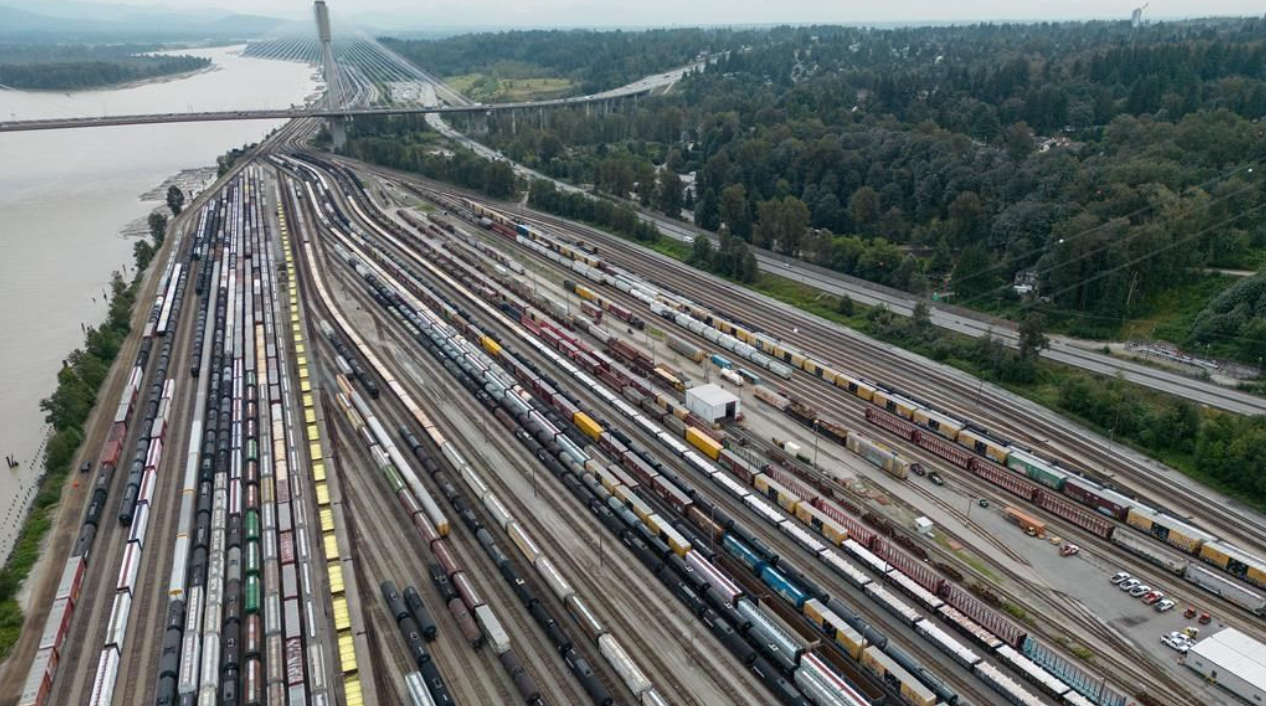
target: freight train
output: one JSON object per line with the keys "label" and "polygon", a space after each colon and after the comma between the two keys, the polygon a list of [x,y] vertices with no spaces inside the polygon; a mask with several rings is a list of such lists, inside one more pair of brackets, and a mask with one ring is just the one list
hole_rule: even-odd
{"label": "freight train", "polygon": [[[794,496],[779,489],[779,482],[757,471],[726,449],[725,461],[735,466],[748,465],[746,476],[754,487],[763,488],[762,493],[770,493],[785,509],[789,505],[796,507]],[[848,389],[855,394],[870,392],[868,400],[875,404],[874,393],[879,392],[878,401],[886,407],[888,402],[906,407],[911,418],[915,417],[917,405],[906,404],[894,393],[861,380],[841,380],[839,374],[831,376],[831,381],[838,386]],[[984,679],[1014,702],[1019,704],[1040,703],[1038,699],[1027,692],[987,663],[982,663],[979,672]],[[1003,641],[949,605],[940,605],[942,617],[959,626],[965,632],[993,648]],[[819,530],[825,536],[839,538],[848,537],[845,529],[838,523],[833,522],[829,517],[819,512],[815,513],[813,505],[804,504],[803,521]],[[917,412],[919,418],[923,420],[927,427],[948,438],[956,439],[958,430],[952,418],[935,411],[925,409]],[[1077,704],[1083,701],[1083,697],[1032,663],[1028,663],[1042,675],[1042,680],[1054,680],[1059,686],[1051,687],[1061,698],[1063,703]],[[805,369],[806,365],[816,368],[811,372],[824,377],[829,369],[786,355],[784,359]],[[803,536],[802,530],[786,525],[786,521],[773,514],[774,519],[763,513],[758,513],[783,527],[793,538],[798,533]],[[819,554],[823,561],[838,567],[843,559],[823,547],[825,551]],[[717,325],[717,330],[724,334],[731,334],[744,329],[732,326],[730,332]],[[861,576],[860,572],[846,568],[839,573],[848,576]],[[591,279],[598,279],[602,276],[600,270],[592,273]],[[908,578],[894,580],[901,583],[913,584]],[[742,348],[726,346],[730,350],[738,348],[737,352],[741,355],[745,352]],[[500,215],[487,209],[483,209],[485,214]],[[1016,639],[1021,644],[1024,639],[1023,634]],[[695,444],[701,450],[707,453],[708,449]],[[850,544],[864,551],[856,542]],[[721,474],[711,476],[716,481]],[[934,600],[940,604],[940,599],[933,596]],[[588,267],[593,267],[593,263],[585,263]],[[478,205],[468,201],[468,205]],[[728,485],[723,481],[718,481],[723,485]],[[539,253],[539,249],[531,248]],[[743,472],[735,472],[742,476]]]}
{"label": "freight train", "polygon": [[1266,589],[1266,562],[1160,510],[1039,456],[1033,450],[993,434],[989,430],[969,420],[960,419],[904,392],[850,373],[839,371],[786,343],[747,324],[740,323],[678,295],[663,290],[592,255],[574,258],[575,248],[559,245],[550,236],[468,199],[463,204],[480,217],[514,230],[517,237],[526,239],[539,254],[543,248],[557,262],[573,259],[572,269],[594,281],[614,287],[648,304],[652,311],[787,379],[791,368],[800,369],[908,421],[1011,471],[1150,535],[1251,584]]}
{"label": "freight train", "polygon": [[[631,407],[620,397],[606,390],[586,375],[550,350],[543,350],[544,354],[569,371],[582,384],[604,398],[628,417],[654,434],[677,455],[698,468],[713,480],[733,493],[743,496],[746,503],[769,521],[779,525],[781,529],[802,543],[817,547],[816,555],[826,563],[845,564],[849,563],[830,550],[823,547],[802,530],[791,525],[762,501],[743,490],[724,473],[713,468],[700,456],[661,430]],[[701,507],[708,504],[695,498],[694,490],[678,476],[660,466],[651,466],[649,461],[638,453],[630,454],[626,444],[625,463],[610,469],[615,470],[628,465],[632,466],[626,476],[646,474],[649,470],[657,475],[650,475],[649,486],[657,497],[656,503],[661,500],[676,509],[680,508],[693,523],[705,516]],[[586,434],[592,437],[596,434],[601,448],[605,448],[602,437],[615,432],[606,432],[600,422],[588,416],[576,417],[585,414],[577,409],[574,399],[562,392],[555,392],[556,399],[564,399],[571,403],[573,422],[578,429],[587,429]],[[458,324],[466,333],[480,341],[485,351],[508,360],[514,356],[502,356],[503,349],[501,343],[485,335],[467,321]],[[554,431],[553,440],[561,446],[572,430],[558,431],[558,427],[543,427]],[[684,548],[680,544],[675,550],[664,540],[665,550],[676,553]],[[1076,695],[1071,695],[1064,700],[1068,703],[1078,703]],[[759,546],[759,541],[747,534],[746,539]],[[1007,697],[1016,701],[1019,695],[1011,694]],[[808,581],[802,574],[796,574],[801,581]],[[676,494],[670,490],[674,485],[678,486]],[[976,633],[987,632],[977,626]],[[689,488],[690,492],[681,491],[681,487]],[[641,464],[630,459],[641,458]],[[715,517],[715,508],[708,515]],[[628,507],[635,507],[636,503],[630,502]],[[739,532],[737,528],[731,526],[731,531]],[[547,386],[552,381],[542,380]],[[861,575],[854,567],[853,573]],[[999,682],[995,680],[991,682],[997,686]],[[512,395],[504,399],[515,399]],[[903,654],[898,650],[893,650],[898,654]],[[554,391],[552,384],[548,389]],[[660,536],[671,536],[666,533]],[[614,437],[620,444],[618,437]]]}

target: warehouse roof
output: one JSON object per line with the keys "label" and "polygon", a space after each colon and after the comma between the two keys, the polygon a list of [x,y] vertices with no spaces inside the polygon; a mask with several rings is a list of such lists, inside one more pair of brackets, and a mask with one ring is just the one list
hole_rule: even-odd
{"label": "warehouse roof", "polygon": [[1227,628],[1197,643],[1191,650],[1222,669],[1232,673],[1260,690],[1266,690],[1266,645],[1233,628]]}
{"label": "warehouse roof", "polygon": [[726,390],[715,384],[710,383],[690,388],[687,390],[687,394],[696,398],[713,407],[720,407],[730,403],[738,401],[739,398]]}

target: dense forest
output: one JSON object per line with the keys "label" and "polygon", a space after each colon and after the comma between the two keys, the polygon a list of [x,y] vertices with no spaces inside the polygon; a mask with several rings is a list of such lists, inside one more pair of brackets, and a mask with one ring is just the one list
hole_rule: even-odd
{"label": "dense forest", "polygon": [[[1133,29],[1126,23],[996,25],[878,30],[832,27],[788,28],[742,34],[672,31],[647,34],[647,46],[679,46],[678,58],[690,55],[689,40],[721,58],[664,96],[624,104],[611,115],[553,112],[544,125],[500,118],[461,125],[508,155],[546,173],[663,210],[658,194],[665,171],[684,180],[684,194],[665,205],[709,230],[726,230],[745,241],[908,291],[1016,316],[1035,306],[1070,333],[1095,337],[1117,336],[1125,322],[1149,315],[1156,297],[1200,282],[1208,268],[1256,269],[1266,257],[1266,191],[1260,166],[1266,154],[1266,19],[1155,24]],[[500,57],[529,62],[594,85],[609,86],[612,66],[635,65],[637,34],[617,35],[610,62],[591,75],[584,67],[595,50],[588,41],[538,52],[538,32],[464,39],[486,51],[431,48],[449,71],[466,71]],[[1242,311],[1208,326],[1213,309],[1179,335],[1179,343],[1218,341],[1220,351],[1256,362],[1262,332],[1243,334]],[[1014,288],[1018,273],[1036,286],[1037,300],[1021,301]]]}
{"label": "dense forest", "polygon": [[111,85],[175,74],[206,68],[211,63],[209,59],[191,56],[145,55],[162,47],[154,45],[136,45],[126,44],[101,46],[48,44],[2,44],[0,48],[0,85],[16,89],[55,90],[73,90]]}

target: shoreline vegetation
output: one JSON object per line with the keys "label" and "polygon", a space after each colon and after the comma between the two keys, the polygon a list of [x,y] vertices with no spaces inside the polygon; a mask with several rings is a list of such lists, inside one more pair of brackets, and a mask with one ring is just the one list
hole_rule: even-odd
{"label": "shoreline vegetation", "polygon": [[175,80],[214,68],[213,62],[206,57],[152,53],[163,50],[161,46],[128,44],[115,46],[18,44],[0,44],[0,84],[7,88],[25,91],[65,92],[72,91],[127,88],[159,80]]}
{"label": "shoreline vegetation", "polygon": [[12,550],[0,571],[0,662],[5,661],[21,635],[24,615],[19,599],[22,588],[45,549],[45,540],[57,519],[63,492],[86,435],[85,425],[99,401],[99,396],[117,358],[132,331],[131,321],[137,297],[145,278],[148,264],[165,238],[168,218],[156,210],[149,219],[152,243],[138,239],[134,253],[134,276],[129,282],[117,271],[112,274],[110,302],[106,318],[100,325],[87,329],[82,346],[70,352],[63,360],[56,390],[39,404],[54,432],[47,442],[42,472],[36,482],[38,490],[23,521]]}

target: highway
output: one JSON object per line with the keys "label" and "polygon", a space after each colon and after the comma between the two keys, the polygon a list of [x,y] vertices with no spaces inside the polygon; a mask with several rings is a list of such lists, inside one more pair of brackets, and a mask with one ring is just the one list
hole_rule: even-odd
{"label": "highway", "polygon": [[[1266,414],[1266,398],[1181,374],[1090,350],[1092,344],[1059,336],[1051,336],[1051,349],[1041,352],[1045,358],[1102,375],[1117,377],[1211,407],[1243,414]],[[920,299],[908,293],[867,282],[757,248],[755,253],[761,269],[836,296],[847,295],[862,304],[887,307],[900,315],[909,316]],[[1011,347],[1018,347],[1018,332],[1014,323],[925,301],[929,305],[932,324],[971,337],[993,336]],[[681,221],[664,217],[631,204],[643,220],[654,224],[666,235],[682,242],[690,242],[701,234],[716,240],[715,235]],[[446,136],[461,143],[487,159],[509,160],[498,152],[448,126],[438,113],[427,117],[430,124]],[[515,163],[515,173],[526,179],[543,179],[551,181],[561,190],[575,194],[588,192]],[[658,89],[669,87],[688,71],[684,69],[643,80],[630,86],[646,84]],[[445,85],[441,90],[447,97],[456,93]]]}

